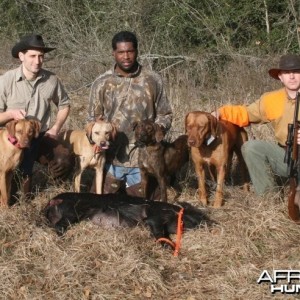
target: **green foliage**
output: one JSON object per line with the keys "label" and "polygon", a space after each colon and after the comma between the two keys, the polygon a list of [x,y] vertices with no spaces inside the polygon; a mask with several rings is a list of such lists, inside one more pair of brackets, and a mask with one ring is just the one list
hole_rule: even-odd
{"label": "green foliage", "polygon": [[141,38],[141,44],[144,49],[155,53],[173,55],[178,53],[208,50],[223,53],[240,52],[255,52],[270,53],[290,50],[295,51],[299,50],[299,42],[297,34],[299,30],[299,10],[300,4],[294,0],[239,0],[143,0],[85,0],[81,1],[71,0],[21,0],[17,1],[1,0],[0,9],[6,13],[1,16],[0,23],[2,35],[14,37],[29,32],[37,31],[45,34],[54,41],[64,45],[68,51],[72,52],[78,47],[89,47],[90,43],[95,46],[99,46],[99,40],[105,41],[106,46],[110,45],[109,40],[116,31],[126,29],[134,30]]}
{"label": "green foliage", "polygon": [[19,0],[21,1],[0,0],[0,11],[2,12],[1,16],[0,21],[1,34],[5,36],[14,36],[18,33],[22,33],[27,32],[32,30],[33,23],[31,19],[35,17],[34,16],[35,9],[31,2]]}
{"label": "green foliage", "polygon": [[283,53],[292,52],[298,53],[300,46],[300,2],[295,0],[163,0],[15,0],[0,0],[0,9],[4,12],[0,19],[0,38],[17,40],[21,36],[30,32],[37,32],[42,34],[48,43],[59,48],[54,54],[63,60],[68,58],[68,64],[72,63],[72,67],[77,79],[89,82],[98,71],[94,68],[106,68],[112,63],[111,52],[111,37],[120,30],[131,30],[137,34],[140,44],[140,51],[143,61],[171,76],[170,69],[175,71],[181,68],[194,75],[201,69],[209,69],[215,75],[233,59],[240,55],[257,57],[264,56],[272,56]]}

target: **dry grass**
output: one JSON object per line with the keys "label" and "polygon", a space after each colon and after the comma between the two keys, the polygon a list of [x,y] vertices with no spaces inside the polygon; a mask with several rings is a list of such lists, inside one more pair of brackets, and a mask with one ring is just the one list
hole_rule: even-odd
{"label": "dry grass", "polygon": [[[272,296],[267,285],[258,285],[256,282],[263,270],[284,269],[299,269],[298,242],[300,238],[299,228],[287,218],[286,203],[276,194],[263,199],[255,197],[252,193],[246,194],[237,187],[226,187],[226,204],[220,209],[207,208],[209,215],[219,223],[210,229],[206,228],[190,231],[184,234],[179,258],[173,257],[170,251],[161,249],[154,241],[146,228],[104,230],[90,223],[85,222],[72,227],[64,237],[58,237],[53,230],[45,225],[42,210],[50,198],[60,192],[71,190],[70,184],[66,182],[65,187],[57,185],[55,188],[50,184],[37,194],[35,199],[30,203],[21,202],[20,204],[0,212],[1,265],[0,272],[1,276],[0,299],[7,299],[190,299],[287,299],[287,296]],[[198,206],[197,196],[194,191],[186,189],[180,198]]]}
{"label": "dry grass", "polygon": [[[104,230],[89,223],[81,223],[71,228],[64,237],[58,237],[44,222],[42,210],[50,198],[63,191],[72,191],[71,182],[56,183],[46,176],[43,169],[37,168],[34,176],[38,186],[35,199],[29,203],[21,202],[7,210],[0,211],[0,238],[1,242],[0,269],[0,299],[24,299],[28,300],[43,299],[164,299],[172,300],[225,299],[291,299],[293,297],[279,294],[271,295],[268,284],[257,285],[257,280],[263,270],[284,269],[300,269],[299,256],[299,246],[300,234],[299,227],[288,219],[286,200],[279,195],[270,195],[264,198],[258,198],[252,193],[246,194],[237,187],[226,187],[225,205],[220,209],[207,208],[209,215],[219,223],[211,229],[206,228],[190,231],[183,236],[182,247],[179,257],[173,257],[171,252],[162,249],[155,242],[146,228],[140,227],[132,229]],[[165,74],[168,92],[174,111],[174,121],[170,136],[177,136],[184,132],[184,117],[187,112],[195,109],[211,111],[223,103],[248,103],[258,98],[261,92],[280,86],[265,75],[269,59],[249,61],[236,58],[236,62],[212,78],[209,70],[199,61],[199,66],[187,66],[171,76]],[[76,69],[75,75],[65,67],[57,71],[68,87],[73,104],[71,115],[66,128],[82,128],[85,123],[89,88],[80,85],[72,86],[79,80],[81,71]],[[191,168],[186,179],[186,186],[179,200],[185,200],[199,207],[196,188],[191,188],[196,180]],[[257,127],[253,129],[255,136],[269,137],[269,129]],[[3,61],[0,65],[2,71],[12,66],[10,58],[3,56]],[[194,76],[197,70],[202,73],[196,78]]]}

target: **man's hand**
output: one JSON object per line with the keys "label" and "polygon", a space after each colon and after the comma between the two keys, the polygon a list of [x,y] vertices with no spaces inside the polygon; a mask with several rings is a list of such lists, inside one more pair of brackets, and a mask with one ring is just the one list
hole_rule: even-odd
{"label": "man's hand", "polygon": [[55,123],[45,134],[47,136],[49,136],[55,139],[57,139],[57,137],[61,129],[67,118],[69,114],[70,108],[71,107],[67,106],[66,107],[58,111]]}
{"label": "man's hand", "polygon": [[48,136],[52,138],[56,139],[58,135],[58,130],[57,132],[56,128],[53,127],[51,128],[47,131],[46,130],[45,136]]}
{"label": "man's hand", "polygon": [[212,115],[218,119],[220,118],[220,115],[218,111],[214,111],[210,113],[212,114],[210,115]]}
{"label": "man's hand", "polygon": [[24,119],[26,114],[25,110],[20,109],[16,109],[14,110],[10,110],[6,112],[9,114],[9,115],[11,119],[15,120]]}

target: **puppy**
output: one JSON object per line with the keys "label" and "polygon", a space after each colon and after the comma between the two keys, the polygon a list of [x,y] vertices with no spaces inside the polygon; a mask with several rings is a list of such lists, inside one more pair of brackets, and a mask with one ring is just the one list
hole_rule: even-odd
{"label": "puppy", "polygon": [[0,152],[0,203],[2,207],[8,207],[8,201],[10,197],[12,179],[14,170],[16,169],[22,160],[23,156],[23,150],[30,147],[31,142],[33,138],[38,138],[40,131],[40,122],[36,120],[32,119],[22,119],[20,120],[12,120],[6,124],[6,128],[0,130],[0,145],[1,143]]}
{"label": "puppy", "polygon": [[167,186],[168,176],[174,176],[177,171],[189,160],[189,152],[187,144],[187,136],[185,135],[179,136],[173,143],[163,142],[164,135],[161,127],[157,124],[150,120],[145,120],[139,122],[134,125],[136,144],[139,149],[139,166],[141,173],[142,181],[142,188],[145,196],[148,200],[150,198],[149,191],[149,176],[154,176],[159,184],[162,201],[167,201]]}
{"label": "puppy", "polygon": [[227,121],[218,120],[209,113],[198,111],[187,113],[185,120],[185,126],[188,137],[188,144],[191,148],[191,154],[198,180],[199,196],[199,200],[205,205],[207,205],[207,194],[205,186],[205,171],[204,167],[206,164],[209,168],[214,165],[217,173],[217,186],[214,207],[217,208],[221,206],[223,201],[223,187],[226,173],[228,173],[234,151],[236,154],[239,162],[244,189],[245,191],[249,190],[249,177],[246,165],[241,152],[241,147],[248,139],[247,134],[245,130]]}
{"label": "puppy", "polygon": [[98,119],[97,121],[88,123],[85,130],[70,130],[60,135],[58,138],[68,145],[75,156],[76,160],[76,166],[74,182],[75,190],[76,192],[80,192],[81,175],[86,168],[95,168],[95,190],[97,194],[101,194],[103,190],[103,173],[105,162],[105,152],[109,147],[109,141],[115,138],[116,133],[116,129],[113,124],[102,119]]}
{"label": "puppy", "polygon": [[205,225],[211,226],[214,223],[204,212],[187,203],[180,203],[181,206],[159,201],[148,201],[143,198],[130,196],[123,194],[104,194],[100,195],[89,193],[62,193],[50,200],[44,211],[48,224],[55,229],[58,234],[63,234],[70,226],[83,220],[89,220],[96,224],[107,228],[118,227],[129,227],[136,226],[141,223],[149,227],[150,231],[157,241],[166,247],[173,246],[170,239],[170,234],[177,233],[178,215],[183,207],[183,214],[182,221],[184,230],[195,228]]}

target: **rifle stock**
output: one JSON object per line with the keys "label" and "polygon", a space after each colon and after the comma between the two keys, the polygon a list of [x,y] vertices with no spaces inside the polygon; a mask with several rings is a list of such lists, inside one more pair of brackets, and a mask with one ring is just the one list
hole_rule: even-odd
{"label": "rifle stock", "polygon": [[288,196],[288,214],[291,220],[295,221],[298,224],[300,224],[300,160],[299,162],[300,154],[300,148],[297,142],[297,138],[299,126],[298,116],[299,112],[299,108],[300,94],[297,93],[293,123],[288,125],[288,134],[286,144],[286,154],[284,160],[287,163],[290,181],[290,188]]}
{"label": "rifle stock", "polygon": [[290,188],[288,198],[288,214],[290,218],[290,219],[299,224],[300,224],[299,210],[299,206],[296,203],[296,198],[300,199],[299,198],[299,190],[298,192],[296,191],[297,187],[295,178],[290,178]]}

